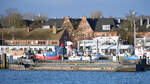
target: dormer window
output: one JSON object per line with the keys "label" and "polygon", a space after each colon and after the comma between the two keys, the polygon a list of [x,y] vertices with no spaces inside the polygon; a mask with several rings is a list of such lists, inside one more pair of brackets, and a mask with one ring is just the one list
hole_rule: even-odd
{"label": "dormer window", "polygon": [[102,29],[105,30],[110,30],[110,25],[102,25]]}

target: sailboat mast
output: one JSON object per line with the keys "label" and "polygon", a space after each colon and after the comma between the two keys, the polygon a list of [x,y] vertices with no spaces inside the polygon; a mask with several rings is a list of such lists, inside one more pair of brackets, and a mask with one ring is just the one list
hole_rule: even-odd
{"label": "sailboat mast", "polygon": [[134,48],[136,44],[136,28],[135,19],[134,21]]}

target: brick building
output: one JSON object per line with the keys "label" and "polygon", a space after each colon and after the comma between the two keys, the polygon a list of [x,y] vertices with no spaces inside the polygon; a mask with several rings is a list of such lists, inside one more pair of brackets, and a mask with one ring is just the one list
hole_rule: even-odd
{"label": "brick building", "polygon": [[[43,45],[58,46],[66,40],[68,39],[66,38],[68,38],[66,34],[67,34],[65,29],[58,29],[55,27],[52,28],[54,29],[35,29],[31,31],[29,31],[29,28],[21,29],[14,29],[14,30],[13,32],[10,28],[8,29],[1,29],[1,37],[0,37],[3,41],[3,43],[2,41],[3,45],[12,46],[10,45],[16,46],[20,45],[24,46],[28,45],[27,46],[31,45],[29,46],[39,46]],[[3,35],[2,37],[2,33],[3,31]]]}
{"label": "brick building", "polygon": [[[27,33],[25,33],[23,32],[24,35],[16,36],[20,38],[18,39],[15,37],[14,45],[22,43],[21,44],[21,45],[24,44],[44,45],[46,44],[51,45],[58,45],[62,42],[69,40],[73,41],[75,46],[77,45],[77,41],[79,40],[90,39],[101,36],[101,37],[106,36],[117,36],[117,28],[118,30],[120,23],[121,25],[123,21],[128,21],[125,19],[107,18],[99,18],[95,19],[91,18],[86,18],[88,17],[84,16],[81,18],[71,18],[67,16],[64,18],[52,18],[48,20],[45,24],[45,25],[49,25],[51,27],[48,29],[36,29]],[[137,37],[150,37],[150,23],[149,18],[144,18],[136,21],[137,29],[137,34],[136,32]],[[9,34],[7,38],[8,44],[11,44],[12,39],[12,34],[10,36]],[[22,42],[18,42],[18,40],[22,40]],[[51,30],[55,30],[55,32],[53,31]],[[54,26],[56,27],[55,29]],[[58,29],[56,30],[57,27]],[[47,32],[50,31],[51,31],[51,32]],[[55,34],[53,33],[57,33]],[[33,38],[35,39],[32,39]]]}

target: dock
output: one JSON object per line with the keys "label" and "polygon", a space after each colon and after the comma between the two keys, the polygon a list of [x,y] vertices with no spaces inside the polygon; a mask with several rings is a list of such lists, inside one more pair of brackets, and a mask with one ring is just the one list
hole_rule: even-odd
{"label": "dock", "polygon": [[87,63],[83,62],[66,62],[68,63],[63,62],[59,63],[60,62],[53,62],[51,63],[37,63],[34,65],[32,65],[28,67],[24,67],[24,65],[10,64],[9,65],[9,69],[12,70],[52,70],[67,71],[108,71],[112,72],[117,71],[122,71],[135,72],[136,70],[136,65],[122,65],[117,63],[111,62],[86,62]]}

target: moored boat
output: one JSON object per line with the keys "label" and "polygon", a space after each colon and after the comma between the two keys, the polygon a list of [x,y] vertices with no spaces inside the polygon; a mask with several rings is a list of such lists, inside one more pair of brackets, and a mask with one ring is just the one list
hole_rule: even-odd
{"label": "moored boat", "polygon": [[47,52],[43,54],[36,54],[34,55],[36,59],[41,60],[61,60],[63,58],[60,56],[55,55],[55,52],[47,51],[49,52]]}
{"label": "moored boat", "polygon": [[68,60],[75,61],[84,61],[97,60],[101,57],[100,56],[98,53],[98,55],[86,56],[72,56],[68,57]]}

